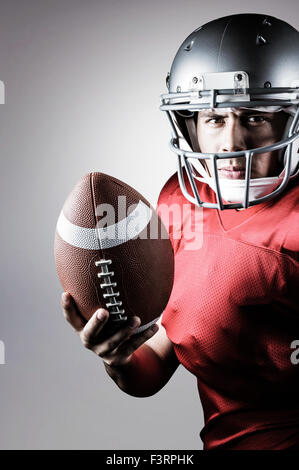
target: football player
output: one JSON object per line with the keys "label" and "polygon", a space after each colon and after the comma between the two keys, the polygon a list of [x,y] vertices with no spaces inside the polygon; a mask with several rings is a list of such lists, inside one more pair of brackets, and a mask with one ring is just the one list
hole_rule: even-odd
{"label": "football player", "polygon": [[196,249],[189,249],[190,240],[183,234],[177,239],[172,235],[183,227],[169,225],[169,232],[175,255],[175,276],[173,290],[168,304],[158,324],[138,335],[131,334],[141,321],[136,316],[132,321],[132,328],[123,329],[105,341],[101,340],[101,333],[110,313],[100,308],[88,322],[83,321],[72,298],[64,292],[62,302],[65,316],[79,334],[84,345],[101,357],[108,373],[120,389],[133,396],[151,396],[164,386],[181,363],[196,377],[205,420],[201,435],[205,449],[299,449],[299,369],[291,359],[293,341],[299,337],[299,193],[298,189],[299,95],[299,34],[292,26],[274,17],[256,14],[240,14],[217,19],[197,29],[183,42],[176,55],[167,78],[168,92],[161,97],[161,109],[168,117],[172,132],[171,146],[177,157],[178,169],[161,190],[157,208],[190,204],[193,212],[202,211],[201,225],[194,228],[203,231],[202,244]]}

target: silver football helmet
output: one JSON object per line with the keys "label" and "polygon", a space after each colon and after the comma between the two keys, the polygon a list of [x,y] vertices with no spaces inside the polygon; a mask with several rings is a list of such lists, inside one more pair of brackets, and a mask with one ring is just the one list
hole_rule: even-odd
{"label": "silver football helmet", "polygon": [[[161,94],[161,104],[160,109],[166,112],[172,129],[171,149],[176,153],[178,160],[178,176],[182,192],[188,200],[202,207],[222,209],[246,208],[268,200],[281,193],[286,187],[290,179],[298,175],[299,121],[299,35],[297,30],[285,22],[271,16],[256,14],[239,14],[225,17],[212,21],[197,29],[183,42],[176,55],[166,80],[169,93]],[[199,110],[216,108],[250,108],[271,112],[283,110],[289,114],[283,138],[272,145],[235,152],[215,153],[202,153],[199,148],[196,133],[196,117]],[[255,155],[279,150],[283,171],[276,177],[251,179],[251,164]],[[225,181],[219,178],[217,161],[222,159],[246,157],[245,179]],[[205,181],[216,193],[217,203],[201,201],[195,180]],[[212,162],[213,173],[211,177],[205,170],[204,160]],[[184,167],[193,193],[188,192],[183,175]]]}

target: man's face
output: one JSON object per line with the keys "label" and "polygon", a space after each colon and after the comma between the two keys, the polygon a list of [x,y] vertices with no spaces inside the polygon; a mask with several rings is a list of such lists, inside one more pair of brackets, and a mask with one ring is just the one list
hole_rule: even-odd
{"label": "man's face", "polygon": [[[285,112],[267,113],[258,111],[238,109],[220,109],[199,111],[197,125],[197,133],[200,151],[204,153],[220,153],[241,151],[270,145],[277,142],[282,138],[288,116]],[[259,178],[273,176],[278,176],[282,169],[278,159],[278,151],[254,155],[252,161],[251,178]],[[234,179],[245,179],[245,157],[234,158],[218,160],[217,164],[218,172],[220,178]],[[210,175],[212,175],[212,162],[206,160],[205,162]]]}

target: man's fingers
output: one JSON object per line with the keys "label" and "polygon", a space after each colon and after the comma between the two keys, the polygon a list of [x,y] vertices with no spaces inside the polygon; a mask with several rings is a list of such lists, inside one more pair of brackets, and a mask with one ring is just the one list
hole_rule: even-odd
{"label": "man's fingers", "polygon": [[145,342],[150,338],[158,331],[159,327],[155,324],[148,329],[144,332],[129,337],[119,345],[116,349],[112,350],[111,349],[107,350],[105,354],[101,351],[93,350],[109,365],[117,365],[124,364],[135,350],[136,350]]}
{"label": "man's fingers", "polygon": [[106,355],[114,350],[124,341],[130,337],[135,329],[139,326],[140,322],[140,318],[135,316],[131,320],[128,326],[122,328],[115,333],[101,341],[95,334],[94,340],[91,345],[94,352],[101,357]]}
{"label": "man's fingers", "polygon": [[158,325],[154,324],[145,331],[136,335],[132,336],[126,341],[121,344],[117,351],[119,355],[124,355],[128,356],[130,355],[137,349],[146,341],[154,335],[159,329]]}
{"label": "man's fingers", "polygon": [[83,343],[86,347],[90,347],[97,342],[99,334],[109,317],[109,312],[101,307],[94,313],[90,319],[86,324],[81,334],[81,339]]}
{"label": "man's fingers", "polygon": [[64,292],[61,297],[61,303],[63,311],[63,313],[65,318],[77,332],[81,331],[84,327],[86,323],[86,322],[82,317],[79,312],[75,303],[74,300],[69,293],[65,292]]}

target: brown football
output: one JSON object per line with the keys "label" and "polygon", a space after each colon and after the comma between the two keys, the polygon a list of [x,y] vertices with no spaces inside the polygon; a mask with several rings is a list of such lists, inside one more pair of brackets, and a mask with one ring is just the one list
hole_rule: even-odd
{"label": "brown football", "polygon": [[76,185],[66,200],[58,219],[55,236],[54,251],[57,272],[63,289],[72,295],[83,317],[88,320],[98,308],[102,307],[109,311],[109,318],[106,329],[113,331],[126,325],[131,317],[137,314],[141,319],[141,323],[135,333],[141,332],[156,322],[166,306],[172,289],[174,272],[174,259],[172,247],[167,231],[158,214],[146,199],[130,186],[115,178],[102,173],[91,173],[84,176]]}

